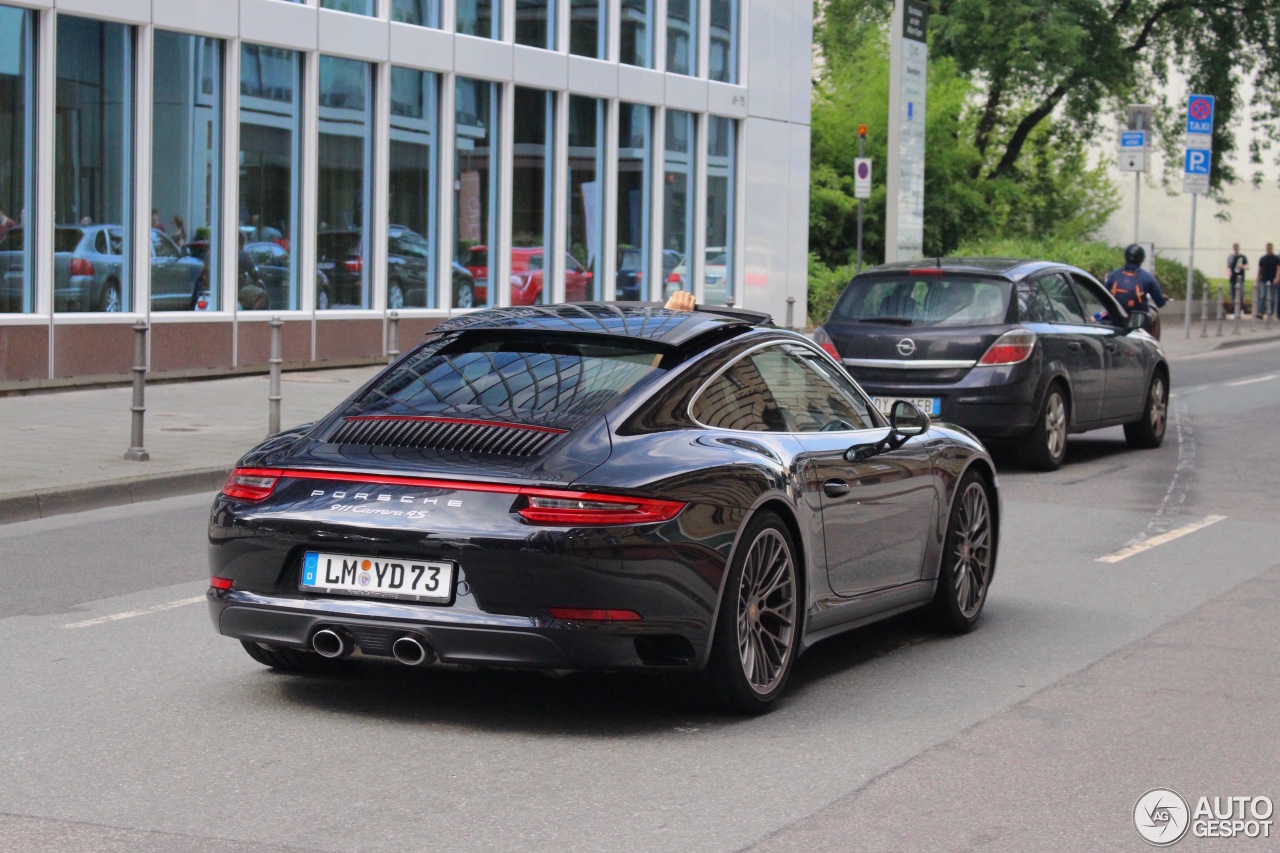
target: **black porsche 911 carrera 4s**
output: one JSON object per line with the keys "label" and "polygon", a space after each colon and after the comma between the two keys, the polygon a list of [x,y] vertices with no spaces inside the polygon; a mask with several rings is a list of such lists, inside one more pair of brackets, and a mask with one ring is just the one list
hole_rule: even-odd
{"label": "black porsche 911 carrera 4s", "polygon": [[243,458],[210,510],[212,624],[264,665],[287,670],[322,670],[353,654],[417,665],[694,671],[717,706],[744,712],[762,711],[781,693],[799,653],[824,637],[898,613],[922,607],[942,630],[967,632],[979,619],[996,565],[1000,511],[995,468],[980,443],[963,430],[936,424],[904,401],[886,419],[828,355],[802,336],[773,327],[764,315],[717,309],[677,312],[639,304],[584,303],[489,310],[446,321],[324,419],[271,437]]}

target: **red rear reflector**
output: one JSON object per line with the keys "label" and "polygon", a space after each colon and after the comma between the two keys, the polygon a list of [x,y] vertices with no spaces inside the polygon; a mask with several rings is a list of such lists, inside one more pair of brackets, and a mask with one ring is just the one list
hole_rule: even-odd
{"label": "red rear reflector", "polygon": [[204,310],[208,308],[208,303],[205,299],[200,299],[197,303],[197,308],[200,310]]}
{"label": "red rear reflector", "polygon": [[832,339],[821,325],[815,331],[813,337],[814,342],[825,352],[839,363],[841,361],[841,357]]}
{"label": "red rear reflector", "polygon": [[269,496],[283,472],[277,469],[238,468],[232,472],[222,490],[223,495],[231,498],[250,501],[260,501]]}
{"label": "red rear reflector", "polygon": [[229,590],[232,585],[232,581],[229,579],[217,577],[212,577],[210,580],[210,587],[219,590]]}
{"label": "red rear reflector", "polygon": [[1006,333],[996,340],[978,363],[981,366],[991,366],[1010,365],[1020,363],[1028,359],[1034,350],[1036,339],[1035,333],[1025,330],[1013,330]]}
{"label": "red rear reflector", "polygon": [[82,258],[72,258],[70,265],[70,275],[75,276],[94,276],[95,270],[91,262]]}
{"label": "red rear reflector", "polygon": [[945,272],[939,268],[917,268],[910,270],[910,273],[917,275],[941,275]]}
{"label": "red rear reflector", "polygon": [[661,522],[674,518],[685,507],[682,502],[571,492],[559,492],[521,489],[527,504],[516,512],[528,521],[541,524],[578,526],[583,525],[626,524]]}
{"label": "red rear reflector", "polygon": [[559,608],[553,607],[549,609],[553,618],[563,620],[588,621],[641,621],[642,617],[638,613],[628,610],[601,609]]}

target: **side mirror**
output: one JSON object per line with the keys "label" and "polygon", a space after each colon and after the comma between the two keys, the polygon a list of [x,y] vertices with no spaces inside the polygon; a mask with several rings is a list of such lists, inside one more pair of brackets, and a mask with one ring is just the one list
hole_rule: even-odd
{"label": "side mirror", "polygon": [[1137,330],[1149,331],[1153,325],[1151,315],[1143,311],[1136,311],[1128,315],[1128,327],[1130,331]]}
{"label": "side mirror", "polygon": [[893,434],[903,439],[919,436],[928,430],[931,424],[930,418],[913,404],[904,400],[898,400],[893,405],[890,415],[890,423]]}
{"label": "side mirror", "polygon": [[845,460],[851,462],[861,462],[885,452],[899,448],[908,440],[923,434],[928,430],[931,424],[931,419],[913,404],[903,400],[897,400],[890,411],[890,433],[878,442],[855,445],[847,449],[844,454]]}

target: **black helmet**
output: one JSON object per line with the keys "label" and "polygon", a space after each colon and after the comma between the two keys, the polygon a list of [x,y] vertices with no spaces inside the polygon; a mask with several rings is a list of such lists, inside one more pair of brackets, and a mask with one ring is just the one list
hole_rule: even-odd
{"label": "black helmet", "polygon": [[1125,249],[1124,256],[1126,264],[1140,266],[1144,263],[1146,256],[1144,248],[1138,244],[1132,244]]}

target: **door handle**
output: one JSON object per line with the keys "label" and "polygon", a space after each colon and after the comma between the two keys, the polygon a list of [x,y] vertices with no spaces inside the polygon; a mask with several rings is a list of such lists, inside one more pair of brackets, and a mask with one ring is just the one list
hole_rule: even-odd
{"label": "door handle", "polygon": [[1082,345],[1077,341],[1071,341],[1067,343],[1067,348],[1069,351],[1076,352],[1080,351]]}
{"label": "door handle", "polygon": [[824,493],[830,497],[840,497],[846,495],[850,492],[851,488],[847,482],[839,479],[830,479],[825,482],[823,486]]}

